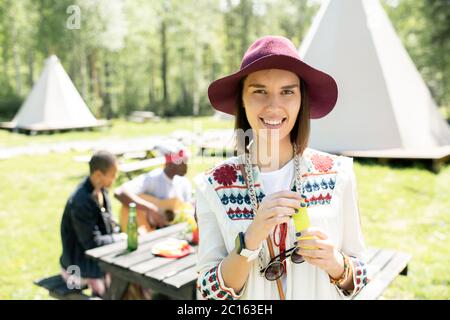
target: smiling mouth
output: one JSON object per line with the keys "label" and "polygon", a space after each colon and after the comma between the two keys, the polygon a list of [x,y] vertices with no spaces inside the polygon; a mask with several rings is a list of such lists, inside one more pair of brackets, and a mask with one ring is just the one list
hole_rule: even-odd
{"label": "smiling mouth", "polygon": [[261,121],[265,126],[266,127],[272,129],[276,129],[282,126],[284,122],[285,122],[287,118],[285,118],[274,120],[270,120],[262,118],[259,118]]}

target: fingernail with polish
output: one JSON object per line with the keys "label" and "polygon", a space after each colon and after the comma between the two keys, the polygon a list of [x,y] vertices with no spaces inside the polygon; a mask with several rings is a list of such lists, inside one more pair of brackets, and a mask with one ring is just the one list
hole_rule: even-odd
{"label": "fingernail with polish", "polygon": [[303,208],[307,206],[306,203],[303,202],[299,205]]}
{"label": "fingernail with polish", "polygon": [[305,199],[307,199],[307,196],[303,194],[301,194],[301,197]]}
{"label": "fingernail with polish", "polygon": [[301,232],[297,232],[296,235],[298,237],[302,236],[301,235]]}

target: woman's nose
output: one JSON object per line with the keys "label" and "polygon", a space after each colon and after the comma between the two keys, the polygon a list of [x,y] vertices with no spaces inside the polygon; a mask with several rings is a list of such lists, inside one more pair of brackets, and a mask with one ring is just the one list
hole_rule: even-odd
{"label": "woman's nose", "polygon": [[279,96],[275,94],[269,94],[267,103],[267,107],[273,108],[277,108],[280,107],[280,103]]}

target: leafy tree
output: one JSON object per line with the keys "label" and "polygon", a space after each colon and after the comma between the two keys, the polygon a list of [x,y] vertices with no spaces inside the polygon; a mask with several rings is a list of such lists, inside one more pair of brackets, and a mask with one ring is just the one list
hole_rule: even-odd
{"label": "leafy tree", "polygon": [[[95,116],[109,118],[128,114],[133,110],[148,110],[164,116],[183,115],[200,115],[213,112],[207,96],[207,87],[212,80],[238,70],[244,52],[255,39],[264,35],[273,34],[283,35],[293,40],[295,45],[299,46],[321,1],[316,0],[135,0],[131,1],[119,0],[0,0],[0,116],[5,117],[18,108],[42,69],[44,61],[50,54],[56,54]],[[449,26],[450,11],[449,0],[382,0],[402,40],[439,104],[450,106],[449,69]]]}
{"label": "leafy tree", "polygon": [[450,3],[448,0],[435,0],[431,1],[423,0],[385,0],[384,4],[394,26],[401,39],[431,91],[438,104],[443,106],[447,106],[448,114],[450,117],[450,83],[449,79],[450,73],[450,38]]}

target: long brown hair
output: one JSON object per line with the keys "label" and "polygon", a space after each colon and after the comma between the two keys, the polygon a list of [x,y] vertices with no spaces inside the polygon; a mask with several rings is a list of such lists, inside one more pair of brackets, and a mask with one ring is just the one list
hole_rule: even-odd
{"label": "long brown hair", "polygon": [[[300,110],[293,128],[290,133],[290,139],[292,143],[297,142],[298,150],[301,155],[306,148],[307,148],[310,134],[310,110],[308,100],[307,90],[305,82],[300,78],[300,85],[301,99]],[[241,129],[245,132],[251,128],[244,110],[243,103],[243,92],[245,77],[241,79],[239,85],[235,113],[235,132],[240,129]],[[246,142],[241,140],[246,138],[238,133],[235,137],[235,148],[238,154],[248,151],[245,149],[241,151],[241,146],[248,145]]]}

